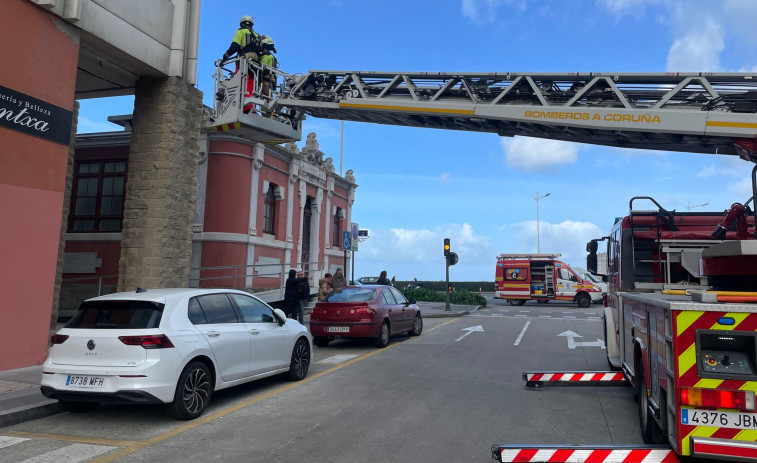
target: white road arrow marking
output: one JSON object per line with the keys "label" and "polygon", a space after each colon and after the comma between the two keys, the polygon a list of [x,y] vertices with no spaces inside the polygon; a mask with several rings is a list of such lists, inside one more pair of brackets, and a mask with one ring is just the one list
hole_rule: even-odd
{"label": "white road arrow marking", "polygon": [[566,337],[569,349],[573,350],[577,347],[599,347],[604,350],[606,347],[604,341],[598,339],[594,342],[576,342],[574,338],[579,338],[583,336],[571,331],[567,331],[556,335],[559,336]]}
{"label": "white road arrow marking", "polygon": [[473,332],[484,332],[483,326],[479,325],[477,326],[465,328],[461,329],[468,332],[464,334],[464,335],[454,341],[459,341],[469,335]]}

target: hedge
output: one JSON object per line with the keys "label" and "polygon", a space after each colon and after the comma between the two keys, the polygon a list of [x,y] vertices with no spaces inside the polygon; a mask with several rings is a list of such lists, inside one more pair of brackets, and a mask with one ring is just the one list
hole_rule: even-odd
{"label": "hedge", "polygon": [[[446,302],[445,290],[439,291],[423,286],[416,288],[404,288],[396,284],[396,286],[404,294],[406,298],[418,301],[435,302]],[[472,292],[466,289],[456,289],[450,293],[450,304],[486,306],[486,299],[477,292]],[[444,288],[444,282],[442,282],[442,288]]]}

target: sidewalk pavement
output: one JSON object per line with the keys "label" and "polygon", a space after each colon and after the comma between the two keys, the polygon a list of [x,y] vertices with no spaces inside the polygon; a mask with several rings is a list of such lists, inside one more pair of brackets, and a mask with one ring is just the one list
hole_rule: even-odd
{"label": "sidewalk pavement", "polygon": [[[0,371],[0,428],[60,413],[65,410],[55,400],[48,399],[40,393],[40,381],[42,374],[42,366],[38,365],[14,370]],[[477,306],[451,304],[448,312],[444,303],[430,302],[418,302],[423,318],[438,318],[459,317],[478,310]],[[309,321],[309,310],[306,309],[305,324]]]}

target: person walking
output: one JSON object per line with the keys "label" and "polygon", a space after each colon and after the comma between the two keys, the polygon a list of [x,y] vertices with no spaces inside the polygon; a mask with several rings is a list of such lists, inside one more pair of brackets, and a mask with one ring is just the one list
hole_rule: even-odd
{"label": "person walking", "polygon": [[307,282],[308,278],[297,278],[298,272],[294,269],[290,269],[288,278],[285,283],[285,292],[284,296],[285,302],[285,311],[287,315],[293,318],[293,314],[299,305],[298,300],[298,286],[303,280]]}
{"label": "person walking", "polygon": [[292,316],[293,319],[297,319],[300,323],[304,323],[304,309],[306,301],[309,299],[310,293],[310,289],[309,278],[304,277],[304,273],[300,271],[297,275],[297,304],[295,307],[295,311]]}
{"label": "person walking", "polygon": [[338,268],[332,278],[332,288],[335,290],[347,286],[346,279],[341,268]]}
{"label": "person walking", "polygon": [[376,280],[376,284],[381,285],[391,285],[391,281],[388,279],[386,270],[382,270],[384,271],[381,271],[380,275],[377,281]]}
{"label": "person walking", "polygon": [[[234,56],[247,58],[253,61],[258,61],[261,50],[261,36],[253,30],[254,21],[251,16],[245,15],[240,20],[240,27],[235,33],[232,41],[229,47],[222,57],[222,63]],[[254,95],[255,79],[254,72],[248,72],[246,89],[244,95],[243,110],[245,113],[254,112],[252,99]],[[239,63],[237,63],[237,72],[239,68]]]}

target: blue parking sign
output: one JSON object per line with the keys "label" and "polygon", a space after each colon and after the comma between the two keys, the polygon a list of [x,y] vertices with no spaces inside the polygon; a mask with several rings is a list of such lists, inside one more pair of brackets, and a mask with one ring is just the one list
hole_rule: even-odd
{"label": "blue parking sign", "polygon": [[352,246],[352,236],[351,231],[346,230],[342,232],[342,244],[341,248],[346,251],[351,250]]}

